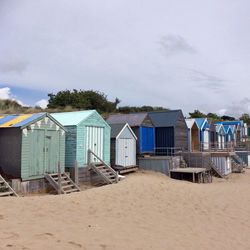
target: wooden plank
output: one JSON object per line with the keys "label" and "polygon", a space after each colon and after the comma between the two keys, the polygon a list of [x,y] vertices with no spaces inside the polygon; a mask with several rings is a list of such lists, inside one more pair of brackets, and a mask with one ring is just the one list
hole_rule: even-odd
{"label": "wooden plank", "polygon": [[58,194],[61,194],[63,192],[61,190],[62,186],[61,181],[62,183],[61,169],[61,163],[59,160],[58,165]]}
{"label": "wooden plank", "polygon": [[75,175],[75,177],[74,175],[76,185],[79,185],[79,171],[78,162],[79,161],[75,160],[75,173],[74,171]]}

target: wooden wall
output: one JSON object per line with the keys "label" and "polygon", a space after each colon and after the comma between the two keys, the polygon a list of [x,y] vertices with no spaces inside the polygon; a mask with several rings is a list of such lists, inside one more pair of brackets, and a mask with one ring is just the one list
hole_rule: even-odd
{"label": "wooden wall", "polygon": [[183,155],[183,157],[186,162],[188,166],[188,167],[195,168],[203,168],[210,169],[210,167],[209,163],[211,159],[211,153],[203,152],[184,152]]}
{"label": "wooden wall", "polygon": [[181,114],[179,118],[176,123],[175,128],[175,147],[180,147],[184,149],[184,150],[188,150],[188,129],[184,118],[182,114]]}
{"label": "wooden wall", "polygon": [[154,127],[154,126],[151,120],[148,115],[147,115],[143,121],[141,125],[140,123],[140,126],[150,127]]}

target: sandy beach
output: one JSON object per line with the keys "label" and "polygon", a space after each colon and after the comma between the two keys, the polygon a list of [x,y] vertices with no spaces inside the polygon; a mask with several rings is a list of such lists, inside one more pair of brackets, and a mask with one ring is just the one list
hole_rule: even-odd
{"label": "sandy beach", "polygon": [[145,171],[129,175],[123,180],[117,184],[88,189],[82,192],[69,195],[48,195],[23,197],[17,198],[13,197],[1,198],[0,223],[1,227],[0,238],[0,249],[100,249],[104,250],[113,249],[134,249],[138,250],[151,249],[250,249],[250,170],[243,174],[232,174],[228,180],[214,178],[213,184],[196,184],[171,179],[163,174]]}

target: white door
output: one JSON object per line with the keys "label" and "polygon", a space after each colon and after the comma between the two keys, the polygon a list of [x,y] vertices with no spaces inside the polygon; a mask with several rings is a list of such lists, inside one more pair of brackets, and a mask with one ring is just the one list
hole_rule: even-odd
{"label": "white door", "polygon": [[[103,138],[103,134],[104,130],[103,127],[86,126],[86,164],[87,162],[88,149],[89,149],[95,153],[99,158],[103,160],[103,149],[104,147],[103,142],[104,142]],[[92,153],[91,156],[91,162],[99,162],[99,161]]]}
{"label": "white door", "polygon": [[220,150],[221,146],[221,135],[218,135],[218,147]]}
{"label": "white door", "polygon": [[206,129],[204,132],[204,149],[209,149],[209,133]]}
{"label": "white door", "polygon": [[122,166],[132,166],[136,165],[136,143],[134,139],[124,139],[122,138],[117,141],[116,160],[116,164]]}
{"label": "white door", "polygon": [[226,137],[222,136],[222,149],[226,148],[225,147],[225,138]]}

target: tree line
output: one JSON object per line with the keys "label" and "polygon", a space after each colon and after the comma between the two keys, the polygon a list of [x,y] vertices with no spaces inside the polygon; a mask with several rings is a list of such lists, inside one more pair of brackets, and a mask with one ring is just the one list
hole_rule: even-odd
{"label": "tree line", "polygon": [[[47,109],[45,109],[49,112],[54,112],[77,110],[89,110],[93,109],[97,110],[100,114],[119,113],[148,112],[153,111],[164,110],[168,110],[168,108],[164,107],[143,106],[139,107],[135,106],[126,106],[118,107],[118,105],[121,101],[118,97],[113,101],[109,101],[106,94],[102,92],[91,90],[78,90],[74,89],[72,90],[66,90],[60,91],[55,94],[51,93],[48,94],[49,99]],[[14,113],[41,112],[42,109],[39,107],[34,108],[28,107],[24,107],[19,104],[13,100],[0,100],[0,113]],[[208,118],[212,119],[216,122],[228,120],[236,120],[235,117],[225,115],[223,116],[219,116],[215,113],[211,113],[205,114],[197,109],[189,113],[189,117],[185,118]],[[250,118],[249,114],[242,114],[239,119],[244,121],[245,123],[250,124]]]}
{"label": "tree line", "polygon": [[140,107],[132,106],[128,106],[118,107],[118,105],[121,101],[117,97],[113,102],[108,100],[107,95],[101,92],[92,90],[79,90],[73,89],[72,91],[68,90],[60,91],[56,94],[50,93],[48,95],[49,98],[47,107],[50,109],[65,109],[66,107],[70,107],[74,109],[79,109],[89,110],[94,109],[101,113],[113,113],[117,112],[121,113],[142,112],[147,112],[157,110],[164,110],[167,108],[160,107],[144,106]]}

